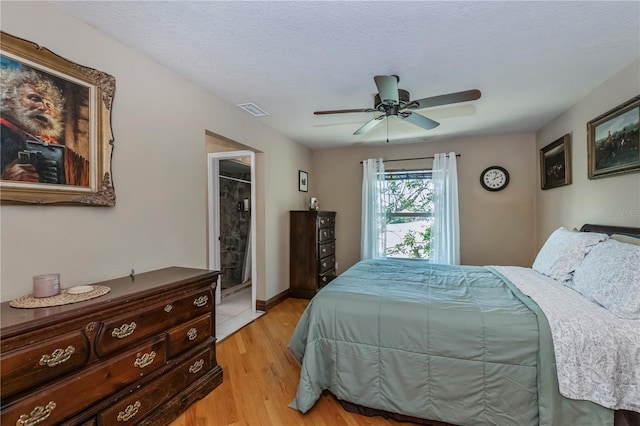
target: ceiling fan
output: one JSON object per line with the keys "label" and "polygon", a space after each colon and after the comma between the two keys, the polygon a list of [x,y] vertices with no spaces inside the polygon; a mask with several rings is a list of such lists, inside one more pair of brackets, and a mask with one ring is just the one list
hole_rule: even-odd
{"label": "ceiling fan", "polygon": [[411,101],[409,91],[398,88],[399,77],[395,75],[378,75],[373,77],[379,93],[374,96],[374,108],[315,111],[314,115],[320,115],[365,112],[380,112],[384,114],[374,118],[355,131],[354,135],[364,134],[373,128],[387,117],[396,116],[424,129],[429,130],[437,127],[440,123],[417,113],[410,111],[430,107],[476,100],[480,98],[481,92],[475,89],[435,96]]}

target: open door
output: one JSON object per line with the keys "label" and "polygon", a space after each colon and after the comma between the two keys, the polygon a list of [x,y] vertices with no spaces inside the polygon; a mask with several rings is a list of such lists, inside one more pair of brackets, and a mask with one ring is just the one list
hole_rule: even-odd
{"label": "open door", "polygon": [[[239,273],[244,278],[250,273],[251,288],[252,311],[256,312],[256,285],[257,281],[256,256],[256,219],[254,209],[256,196],[255,191],[255,153],[251,151],[228,151],[208,154],[208,165],[209,199],[208,212],[210,225],[208,238],[209,250],[209,264],[211,269],[222,271],[222,258],[221,241],[225,240],[221,234],[221,203],[220,199],[221,193],[220,187],[221,175],[221,160],[226,164],[236,162],[248,165],[250,169],[250,180],[234,178],[222,174],[222,178],[250,184],[250,197],[235,201],[232,207],[238,214],[249,215],[248,238],[244,249],[246,261],[241,262]],[[216,305],[222,301],[222,276],[216,288]]]}

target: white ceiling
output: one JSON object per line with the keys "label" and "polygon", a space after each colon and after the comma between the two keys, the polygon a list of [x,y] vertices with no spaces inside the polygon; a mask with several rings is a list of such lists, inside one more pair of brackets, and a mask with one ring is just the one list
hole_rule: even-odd
{"label": "white ceiling", "polygon": [[54,1],[56,6],[163,64],[231,104],[253,102],[271,114],[257,119],[283,134],[314,149],[366,143],[385,143],[388,129],[383,122],[367,134],[354,137],[353,132],[377,114],[367,113],[314,116],[316,110],[373,107],[374,75],[400,75],[399,87],[410,91],[411,100],[470,89],[481,89],[482,97],[476,101],[418,111],[442,124],[433,130],[427,131],[395,118],[387,121],[390,142],[416,142],[468,135],[490,135],[536,131],[640,55],[640,1],[503,1],[418,1],[238,1],[162,2]]}

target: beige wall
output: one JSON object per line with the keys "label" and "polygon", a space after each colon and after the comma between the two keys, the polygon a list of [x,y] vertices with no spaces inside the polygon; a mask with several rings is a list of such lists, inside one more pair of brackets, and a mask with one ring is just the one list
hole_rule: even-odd
{"label": "beige wall", "polygon": [[[8,300],[30,292],[32,275],[60,271],[64,286],[78,285],[149,270],[175,265],[207,268],[206,131],[215,133],[257,151],[257,191],[263,201],[257,224],[258,269],[263,278],[257,287],[258,299],[267,300],[288,288],[289,210],[306,208],[310,195],[318,198],[322,209],[337,211],[338,260],[341,271],[359,260],[361,160],[377,156],[388,159],[429,156],[439,152],[455,151],[463,155],[458,160],[460,190],[462,263],[470,264],[505,264],[530,266],[538,247],[552,230],[561,225],[572,227],[587,222],[640,226],[640,173],[590,181],[586,177],[586,121],[640,93],[640,66],[638,60],[534,135],[517,135],[436,141],[421,144],[372,146],[312,152],[282,136],[235,106],[229,105],[164,67],[73,18],[45,2],[2,2],[1,30],[38,43],[70,60],[114,75],[117,82],[112,119],[115,142],[112,168],[118,204],[113,208],[46,206],[0,206],[0,300]],[[539,190],[537,150],[569,131],[573,138],[573,185],[546,191]],[[506,190],[492,194],[479,186],[479,173],[489,165],[502,165],[510,171],[512,181]],[[310,171],[310,193],[297,192],[298,169]],[[392,168],[430,167],[429,162],[389,163]]]}
{"label": "beige wall", "polygon": [[[360,259],[360,230],[362,166],[359,162],[368,158],[398,159],[431,156],[436,153],[454,151],[462,155],[458,159],[459,198],[461,237],[461,263],[467,264],[485,265],[489,264],[530,266],[534,257],[534,206],[536,174],[536,155],[534,134],[468,138],[413,144],[398,145],[392,142],[387,145],[315,151],[313,155],[313,172],[310,181],[315,183],[314,190],[308,195],[318,197],[321,210],[335,210],[337,214],[336,223],[337,257],[340,273]],[[505,190],[498,192],[488,192],[480,186],[479,175],[487,166],[498,165],[505,167],[510,173],[510,184]],[[384,164],[387,169],[417,169],[432,166],[432,160],[419,160],[408,162],[393,162]]]}
{"label": "beige wall", "polygon": [[567,133],[571,134],[572,185],[541,191],[539,175],[536,193],[536,218],[537,222],[536,247],[540,248],[552,232],[560,226],[570,229],[575,227],[579,228],[586,223],[640,227],[640,173],[636,173],[590,180],[587,177],[587,144],[586,123],[593,119],[632,98],[640,93],[640,58],[593,90],[590,94],[539,131],[536,136],[536,147],[540,149]]}
{"label": "beige wall", "polygon": [[128,275],[131,269],[141,272],[173,265],[207,268],[207,187],[205,132],[209,131],[262,152],[260,162],[262,173],[257,185],[265,201],[264,212],[257,225],[264,231],[258,237],[257,249],[261,251],[264,282],[257,290],[258,298],[268,299],[288,288],[288,229],[288,211],[305,207],[305,197],[297,188],[298,169],[310,170],[311,155],[309,150],[275,132],[239,108],[227,104],[157,63],[75,19],[45,2],[10,2],[2,1],[1,30],[16,36],[35,42],[74,62],[109,73],[117,79],[112,118],[114,138],[113,175],[118,204],[113,208],[58,206],[18,206],[4,205],[0,208],[1,244],[0,297],[5,301],[30,292],[33,275],[52,272],[61,272],[63,287],[88,283]]}

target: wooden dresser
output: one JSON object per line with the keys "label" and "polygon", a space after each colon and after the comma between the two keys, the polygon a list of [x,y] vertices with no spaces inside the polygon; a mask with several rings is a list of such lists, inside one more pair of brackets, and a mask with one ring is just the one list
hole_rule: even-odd
{"label": "wooden dresser", "polygon": [[214,291],[219,273],[215,271],[175,267],[97,283],[112,288],[108,294],[88,301],[48,308],[18,309],[10,307],[8,302],[1,304],[0,355],[1,400],[0,425],[23,426],[68,424],[73,425],[128,425],[135,424],[158,425],[168,424],[195,401],[205,396],[222,382],[223,373],[215,358],[215,336]]}
{"label": "wooden dresser", "polygon": [[324,286],[336,277],[335,265],[336,261],[335,230],[336,212],[307,210],[309,211],[290,211],[290,286],[289,295],[293,297],[310,299]]}

